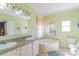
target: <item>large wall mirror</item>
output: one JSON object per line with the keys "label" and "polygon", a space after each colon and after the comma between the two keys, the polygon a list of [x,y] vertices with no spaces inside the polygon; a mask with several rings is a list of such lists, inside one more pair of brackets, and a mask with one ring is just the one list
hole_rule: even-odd
{"label": "large wall mirror", "polygon": [[16,33],[16,29],[15,25],[13,21],[0,21],[0,36],[7,35],[15,35]]}
{"label": "large wall mirror", "polygon": [[18,34],[17,31],[19,31],[19,34],[26,34],[28,33],[28,23],[24,22],[26,23],[21,23],[21,24],[16,26],[15,22],[11,20],[6,20],[8,21],[0,21],[0,36],[7,35],[7,36],[14,35]]}

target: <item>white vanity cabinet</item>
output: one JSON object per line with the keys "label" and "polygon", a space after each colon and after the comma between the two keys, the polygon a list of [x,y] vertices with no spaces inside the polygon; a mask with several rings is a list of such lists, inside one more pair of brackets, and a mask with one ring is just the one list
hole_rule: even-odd
{"label": "white vanity cabinet", "polygon": [[33,47],[32,49],[32,43],[29,43],[25,45],[19,48],[21,48],[21,56],[32,56],[33,53],[32,52]]}
{"label": "white vanity cabinet", "polygon": [[21,56],[26,56],[26,45],[25,45],[21,47]]}
{"label": "white vanity cabinet", "polygon": [[21,56],[36,56],[39,52],[39,45],[38,40],[36,40],[34,41],[29,43],[21,47]]}
{"label": "white vanity cabinet", "polygon": [[39,40],[35,40],[31,42],[26,44],[26,45],[19,47],[11,51],[5,53],[0,56],[36,56],[39,52]]}
{"label": "white vanity cabinet", "polygon": [[32,56],[33,54],[32,50],[33,50],[32,46],[32,42],[26,45],[26,56]]}
{"label": "white vanity cabinet", "polygon": [[1,55],[2,56],[17,56],[16,49],[13,50],[8,52]]}
{"label": "white vanity cabinet", "polygon": [[39,40],[35,40],[33,43],[33,56],[35,56],[39,54]]}
{"label": "white vanity cabinet", "polygon": [[21,48],[19,47],[20,48],[16,48],[16,55],[19,56],[21,55]]}

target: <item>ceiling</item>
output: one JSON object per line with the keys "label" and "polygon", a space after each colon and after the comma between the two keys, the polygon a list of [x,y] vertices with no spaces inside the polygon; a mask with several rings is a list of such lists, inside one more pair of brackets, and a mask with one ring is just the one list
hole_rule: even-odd
{"label": "ceiling", "polygon": [[47,15],[51,14],[62,11],[73,8],[79,6],[79,4],[77,3],[28,3],[28,5],[32,7],[34,9],[39,13],[42,15],[46,16]]}

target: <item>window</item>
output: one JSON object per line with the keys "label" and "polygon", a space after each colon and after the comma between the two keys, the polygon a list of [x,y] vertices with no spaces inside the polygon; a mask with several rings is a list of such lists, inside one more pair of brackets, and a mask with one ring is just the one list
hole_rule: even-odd
{"label": "window", "polygon": [[62,31],[65,32],[70,32],[71,31],[70,24],[71,23],[70,20],[66,20],[68,21],[62,21]]}

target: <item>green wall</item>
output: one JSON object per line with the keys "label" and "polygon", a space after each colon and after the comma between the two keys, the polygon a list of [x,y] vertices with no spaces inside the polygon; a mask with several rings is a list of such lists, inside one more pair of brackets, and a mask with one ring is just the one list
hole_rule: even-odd
{"label": "green wall", "polygon": [[29,6],[27,4],[21,3],[16,3],[18,4],[14,3],[10,4],[13,6],[16,5],[17,8],[21,8],[26,10],[27,11],[31,12],[31,19],[27,20],[25,19],[21,19],[15,16],[14,16],[7,14],[6,14],[2,12],[0,12],[0,21],[10,20],[15,22],[16,28],[16,32],[18,34],[11,36],[2,36],[1,35],[0,40],[3,40],[6,39],[4,40],[14,38],[16,36],[21,36],[22,35],[20,30],[17,29],[17,27],[21,26],[22,25],[28,25],[28,30],[25,35],[33,34],[32,35],[35,39],[36,35],[36,16],[38,16],[43,19],[43,17]]}
{"label": "green wall", "polygon": [[[79,29],[76,28],[77,23],[79,23],[79,8],[75,8],[77,9],[73,9],[67,10],[53,14],[49,15],[50,16],[45,16],[45,20],[49,22],[55,23],[56,27],[56,36],[53,36],[56,38],[60,40],[61,44],[61,46],[66,47],[67,45],[67,39],[65,39],[69,36],[70,36],[75,38],[78,43],[79,41]],[[64,20],[71,20],[71,32],[62,32],[62,27],[61,22]],[[45,35],[45,37],[50,38],[48,35]],[[51,36],[52,38],[54,37],[52,36]]]}
{"label": "green wall", "polygon": [[[64,11],[49,15],[50,16],[43,16],[45,17],[42,16],[34,10],[29,6],[28,5],[23,3],[19,3],[17,4],[13,3],[12,5],[16,5],[17,8],[22,8],[30,12],[31,12],[31,19],[27,20],[21,19],[17,17],[6,14],[2,12],[0,12],[0,21],[7,20],[11,20],[15,22],[16,28],[20,26],[21,25],[25,25],[26,24],[27,25],[28,23],[28,30],[25,35],[32,34],[33,37],[36,37],[37,33],[36,35],[36,16],[37,16],[44,20],[44,19],[49,22],[55,23],[56,27],[56,36],[51,36],[45,35],[46,38],[51,38],[49,37],[53,38],[56,38],[60,40],[61,44],[61,46],[66,46],[67,42],[66,44],[67,40],[65,39],[68,37],[66,36],[71,36],[76,38],[76,41],[79,41],[79,36],[78,38],[79,32],[79,31],[76,27],[77,23],[79,23],[79,10],[78,12],[79,8],[74,9],[70,10],[68,10]],[[71,32],[62,32],[61,29],[61,22],[64,20],[71,20]],[[6,40],[6,37],[8,39],[15,38],[17,36],[21,36],[21,31],[17,29],[16,30],[17,35],[11,36],[2,36],[1,35],[0,40]],[[23,34],[22,36],[24,36]]]}

